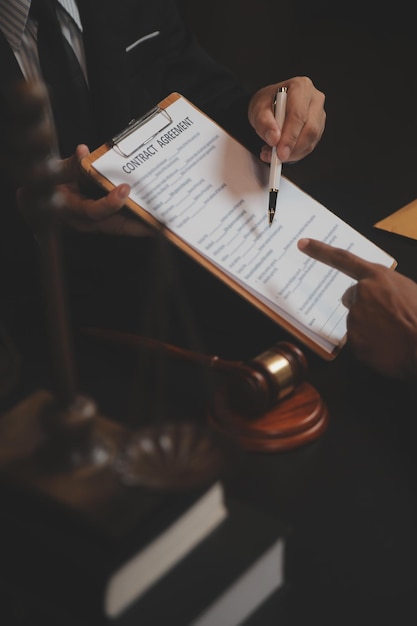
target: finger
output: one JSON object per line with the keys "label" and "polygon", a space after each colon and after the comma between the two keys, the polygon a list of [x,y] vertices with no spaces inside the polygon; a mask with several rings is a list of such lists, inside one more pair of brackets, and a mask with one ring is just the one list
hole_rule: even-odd
{"label": "finger", "polygon": [[281,130],[278,126],[275,120],[273,108],[273,104],[278,86],[285,86],[284,82],[274,85],[270,85],[259,90],[249,104],[248,117],[251,124],[259,136],[270,146],[276,146],[281,136]]}
{"label": "finger", "polygon": [[298,246],[299,250],[307,255],[336,269],[357,280],[364,278],[370,274],[373,268],[373,264],[344,249],[331,246],[318,240],[303,238],[298,241]]}
{"label": "finger", "polygon": [[316,89],[310,79],[306,77],[298,77],[292,80],[288,91],[286,117],[277,149],[279,158],[284,161],[291,160],[299,160],[311,152],[319,141],[324,131],[326,115],[324,109],[325,95]]}
{"label": "finger", "polygon": [[324,110],[317,100],[318,99],[312,99],[309,108],[305,113],[299,110],[290,110],[286,118],[282,131],[281,138],[277,147],[278,156],[284,161],[298,161],[312,152],[320,141],[324,130],[326,117]]}
{"label": "finger", "polygon": [[310,97],[306,94],[298,86],[293,84],[288,91],[286,113],[285,120],[281,132],[281,136],[277,148],[277,152],[280,159],[285,162],[291,154],[293,159],[293,152],[295,147],[299,140],[305,126],[307,120],[310,103]]}
{"label": "finger", "polygon": [[74,218],[92,222],[96,222],[109,217],[119,212],[125,204],[130,192],[130,186],[125,183],[113,189],[106,195],[98,199],[93,199],[82,196],[77,192],[67,192],[64,213],[66,219],[70,219]]}

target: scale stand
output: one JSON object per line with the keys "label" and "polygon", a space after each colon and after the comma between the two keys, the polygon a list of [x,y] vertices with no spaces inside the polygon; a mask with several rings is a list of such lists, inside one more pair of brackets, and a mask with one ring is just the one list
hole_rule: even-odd
{"label": "scale stand", "polygon": [[[63,506],[67,512],[111,534],[119,534],[132,527],[141,517],[142,509],[137,490],[122,481],[117,468],[119,460],[128,447],[134,433],[120,424],[101,415],[93,399],[79,393],[77,388],[61,267],[61,255],[59,231],[56,215],[63,207],[63,199],[57,188],[60,164],[51,155],[53,132],[45,118],[46,95],[42,85],[21,82],[10,92],[10,162],[12,169],[19,173],[19,185],[24,189],[22,199],[26,217],[30,220],[39,244],[41,274],[43,281],[54,385],[53,391],[39,390],[0,417],[0,477],[4,483],[50,504]],[[170,455],[170,471],[155,481],[154,476],[144,475],[143,482],[137,481],[140,486],[169,490],[179,490],[199,486],[217,477],[223,466],[224,457],[216,447],[206,445],[207,454],[197,471],[191,473],[192,479],[182,480],[185,475],[183,459]],[[160,438],[174,442],[179,433],[171,427],[169,431],[156,430],[152,455],[167,466],[166,459],[161,458]],[[196,443],[196,437],[203,437],[208,445],[207,435],[194,432],[188,441]]]}

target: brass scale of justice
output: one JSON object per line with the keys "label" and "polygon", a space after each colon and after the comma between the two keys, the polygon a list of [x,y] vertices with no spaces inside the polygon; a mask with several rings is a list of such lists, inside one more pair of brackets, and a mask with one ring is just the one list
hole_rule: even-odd
{"label": "brass scale of justice", "polygon": [[[18,483],[30,486],[103,522],[103,513],[117,500],[117,509],[125,513],[107,519],[113,527],[119,527],[135,516],[131,509],[125,515],[132,498],[124,492],[126,485],[144,485],[151,488],[174,489],[189,488],[210,480],[223,469],[228,441],[246,451],[271,452],[291,450],[317,439],[324,431],[328,422],[328,410],[317,391],[307,380],[307,361],[301,350],[290,342],[280,342],[249,361],[231,361],[181,348],[145,337],[99,328],[85,329],[85,333],[98,340],[130,351],[149,350],[205,367],[217,374],[220,382],[214,391],[207,412],[207,430],[188,423],[164,424],[134,432],[100,414],[93,400],[78,393],[74,371],[61,269],[59,233],[53,216],[59,208],[60,198],[54,185],[59,162],[50,157],[53,133],[44,116],[46,97],[41,85],[22,83],[11,94],[14,140],[21,151],[16,156],[21,168],[23,155],[27,160],[25,185],[35,232],[41,241],[40,269],[46,296],[46,312],[55,380],[53,393],[38,391],[0,418],[0,473]],[[114,468],[123,469],[117,478]]]}

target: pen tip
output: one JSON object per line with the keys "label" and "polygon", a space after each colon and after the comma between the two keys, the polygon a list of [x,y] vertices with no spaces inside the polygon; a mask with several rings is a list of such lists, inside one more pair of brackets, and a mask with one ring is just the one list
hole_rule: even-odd
{"label": "pen tip", "polygon": [[278,193],[278,189],[271,189],[269,195],[269,205],[268,209],[269,219],[269,224],[271,227],[274,218],[276,207]]}

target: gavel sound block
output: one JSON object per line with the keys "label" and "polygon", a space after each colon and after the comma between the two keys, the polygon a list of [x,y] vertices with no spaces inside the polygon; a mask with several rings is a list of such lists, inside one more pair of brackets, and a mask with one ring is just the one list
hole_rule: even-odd
{"label": "gavel sound block", "polygon": [[238,412],[225,400],[226,396],[224,391],[220,390],[215,396],[208,416],[209,422],[223,434],[236,440],[242,448],[252,451],[269,452],[290,450],[306,444],[320,437],[328,425],[328,410],[315,388],[307,382],[302,382],[291,395],[282,400],[279,404],[253,419],[249,419]]}
{"label": "gavel sound block", "polygon": [[167,356],[207,367],[217,374],[217,384],[207,410],[209,424],[222,434],[240,445],[243,449],[268,452],[293,449],[317,439],[324,431],[328,423],[328,409],[316,389],[306,381],[307,363],[304,355],[298,347],[288,342],[279,342],[249,362],[223,360],[219,357],[198,353],[142,336],[106,329],[86,328],[83,333],[105,343],[130,350],[147,349],[161,353]]}
{"label": "gavel sound block", "polygon": [[265,452],[292,449],[313,441],[323,433],[328,423],[328,410],[316,389],[306,381],[307,365],[304,355],[295,345],[287,342],[279,342],[247,364],[248,370],[247,379],[244,375],[231,380],[228,385],[222,385],[214,395],[208,417],[211,424],[225,435],[236,439],[241,447],[248,450]]}

